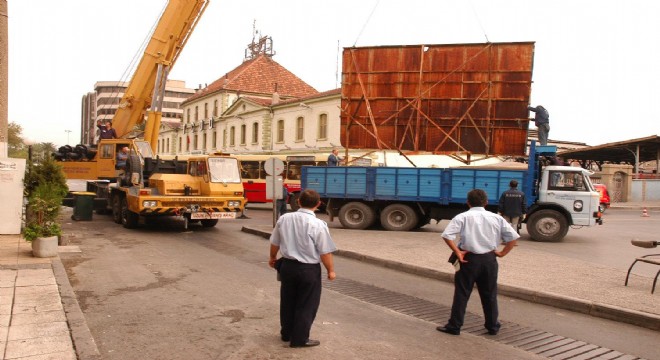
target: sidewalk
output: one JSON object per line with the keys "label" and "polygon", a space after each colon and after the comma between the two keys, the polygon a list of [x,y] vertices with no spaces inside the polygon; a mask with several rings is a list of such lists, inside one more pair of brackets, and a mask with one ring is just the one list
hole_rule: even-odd
{"label": "sidewalk", "polygon": [[[60,360],[91,359],[98,356],[98,352],[81,313],[65,271],[58,257],[48,258],[39,258],[33,257],[30,243],[25,241],[20,235],[0,235],[0,359],[56,359]],[[72,250],[62,245],[59,252]]]}
{"label": "sidewalk", "polygon": [[[660,286],[656,290],[656,294],[651,294],[652,278],[631,274],[629,286],[624,286],[626,271],[528,249],[522,243],[510,255],[499,260],[499,294],[613,320],[632,324],[660,331]],[[422,276],[453,282],[454,269],[447,261],[451,251],[438,237],[438,232],[397,232],[395,237],[388,231],[368,230],[368,237],[364,231],[331,228],[330,232],[339,250],[335,254]],[[243,227],[243,231],[269,238],[272,228],[268,224],[250,227]]]}

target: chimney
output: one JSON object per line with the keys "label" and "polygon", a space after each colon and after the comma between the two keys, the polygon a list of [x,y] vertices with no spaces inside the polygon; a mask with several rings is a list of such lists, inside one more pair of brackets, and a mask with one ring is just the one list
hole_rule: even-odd
{"label": "chimney", "polygon": [[280,97],[278,93],[278,83],[274,83],[274,91],[272,95],[272,104],[274,105],[280,102]]}

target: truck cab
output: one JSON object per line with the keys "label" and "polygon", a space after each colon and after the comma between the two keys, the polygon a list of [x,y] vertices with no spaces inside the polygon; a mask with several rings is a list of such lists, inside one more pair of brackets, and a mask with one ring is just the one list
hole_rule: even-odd
{"label": "truck cab", "polygon": [[565,236],[570,226],[591,226],[602,223],[600,208],[599,195],[590,180],[591,172],[581,168],[566,166],[547,166],[543,168],[538,189],[538,200],[531,204],[526,220],[528,233],[534,238],[540,241],[558,241]]}

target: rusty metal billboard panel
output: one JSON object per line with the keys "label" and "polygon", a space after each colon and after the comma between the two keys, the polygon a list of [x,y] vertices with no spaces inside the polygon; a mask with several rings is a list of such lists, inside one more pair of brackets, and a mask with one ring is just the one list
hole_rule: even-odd
{"label": "rusty metal billboard panel", "polygon": [[429,152],[440,154],[525,155],[529,122],[527,106],[530,100],[534,47],[534,42],[513,43],[389,46],[345,48],[343,52],[341,114],[341,139],[343,147],[367,149],[396,149],[406,152]]}

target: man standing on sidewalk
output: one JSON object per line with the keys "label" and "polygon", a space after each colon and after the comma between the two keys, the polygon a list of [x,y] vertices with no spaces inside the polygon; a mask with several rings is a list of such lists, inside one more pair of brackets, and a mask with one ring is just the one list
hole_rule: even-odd
{"label": "man standing on sidewalk", "polygon": [[[507,221],[499,215],[485,210],[487,203],[487,196],[484,190],[474,189],[467,193],[467,202],[470,209],[466,212],[459,214],[453,218],[442,234],[443,239],[453,252],[460,263],[460,269],[454,274],[455,289],[450,319],[446,325],[436,327],[438,331],[454,335],[459,335],[464,319],[467,304],[475,282],[481,299],[485,320],[485,327],[490,335],[496,335],[501,327],[498,318],[497,289],[498,265],[496,257],[502,257],[510,252],[519,236]],[[502,240],[506,244],[502,251],[496,250]],[[457,234],[460,238],[456,245]]]}
{"label": "man standing on sidewalk", "polygon": [[510,189],[502,193],[502,194],[499,200],[499,206],[498,211],[512,226],[518,233],[518,226],[522,220],[523,217],[526,212],[526,204],[524,192],[517,190],[518,182],[515,180],[510,180]]}
{"label": "man standing on sidewalk", "polygon": [[[332,252],[337,249],[330,236],[329,230],[326,223],[315,216],[314,212],[321,204],[319,195],[315,190],[308,189],[301,192],[298,202],[301,207],[298,211],[282,215],[277,222],[270,238],[271,243],[269,265],[275,268],[277,261],[280,265],[276,266],[281,279],[280,300],[280,311],[281,337],[282,341],[290,342],[290,347],[308,347],[320,345],[320,341],[309,339],[310,330],[315,318],[320,302],[322,281],[320,262],[324,265],[327,271],[329,280],[334,280],[336,276],[334,269]],[[276,260],[278,251],[282,253],[282,260]]]}

